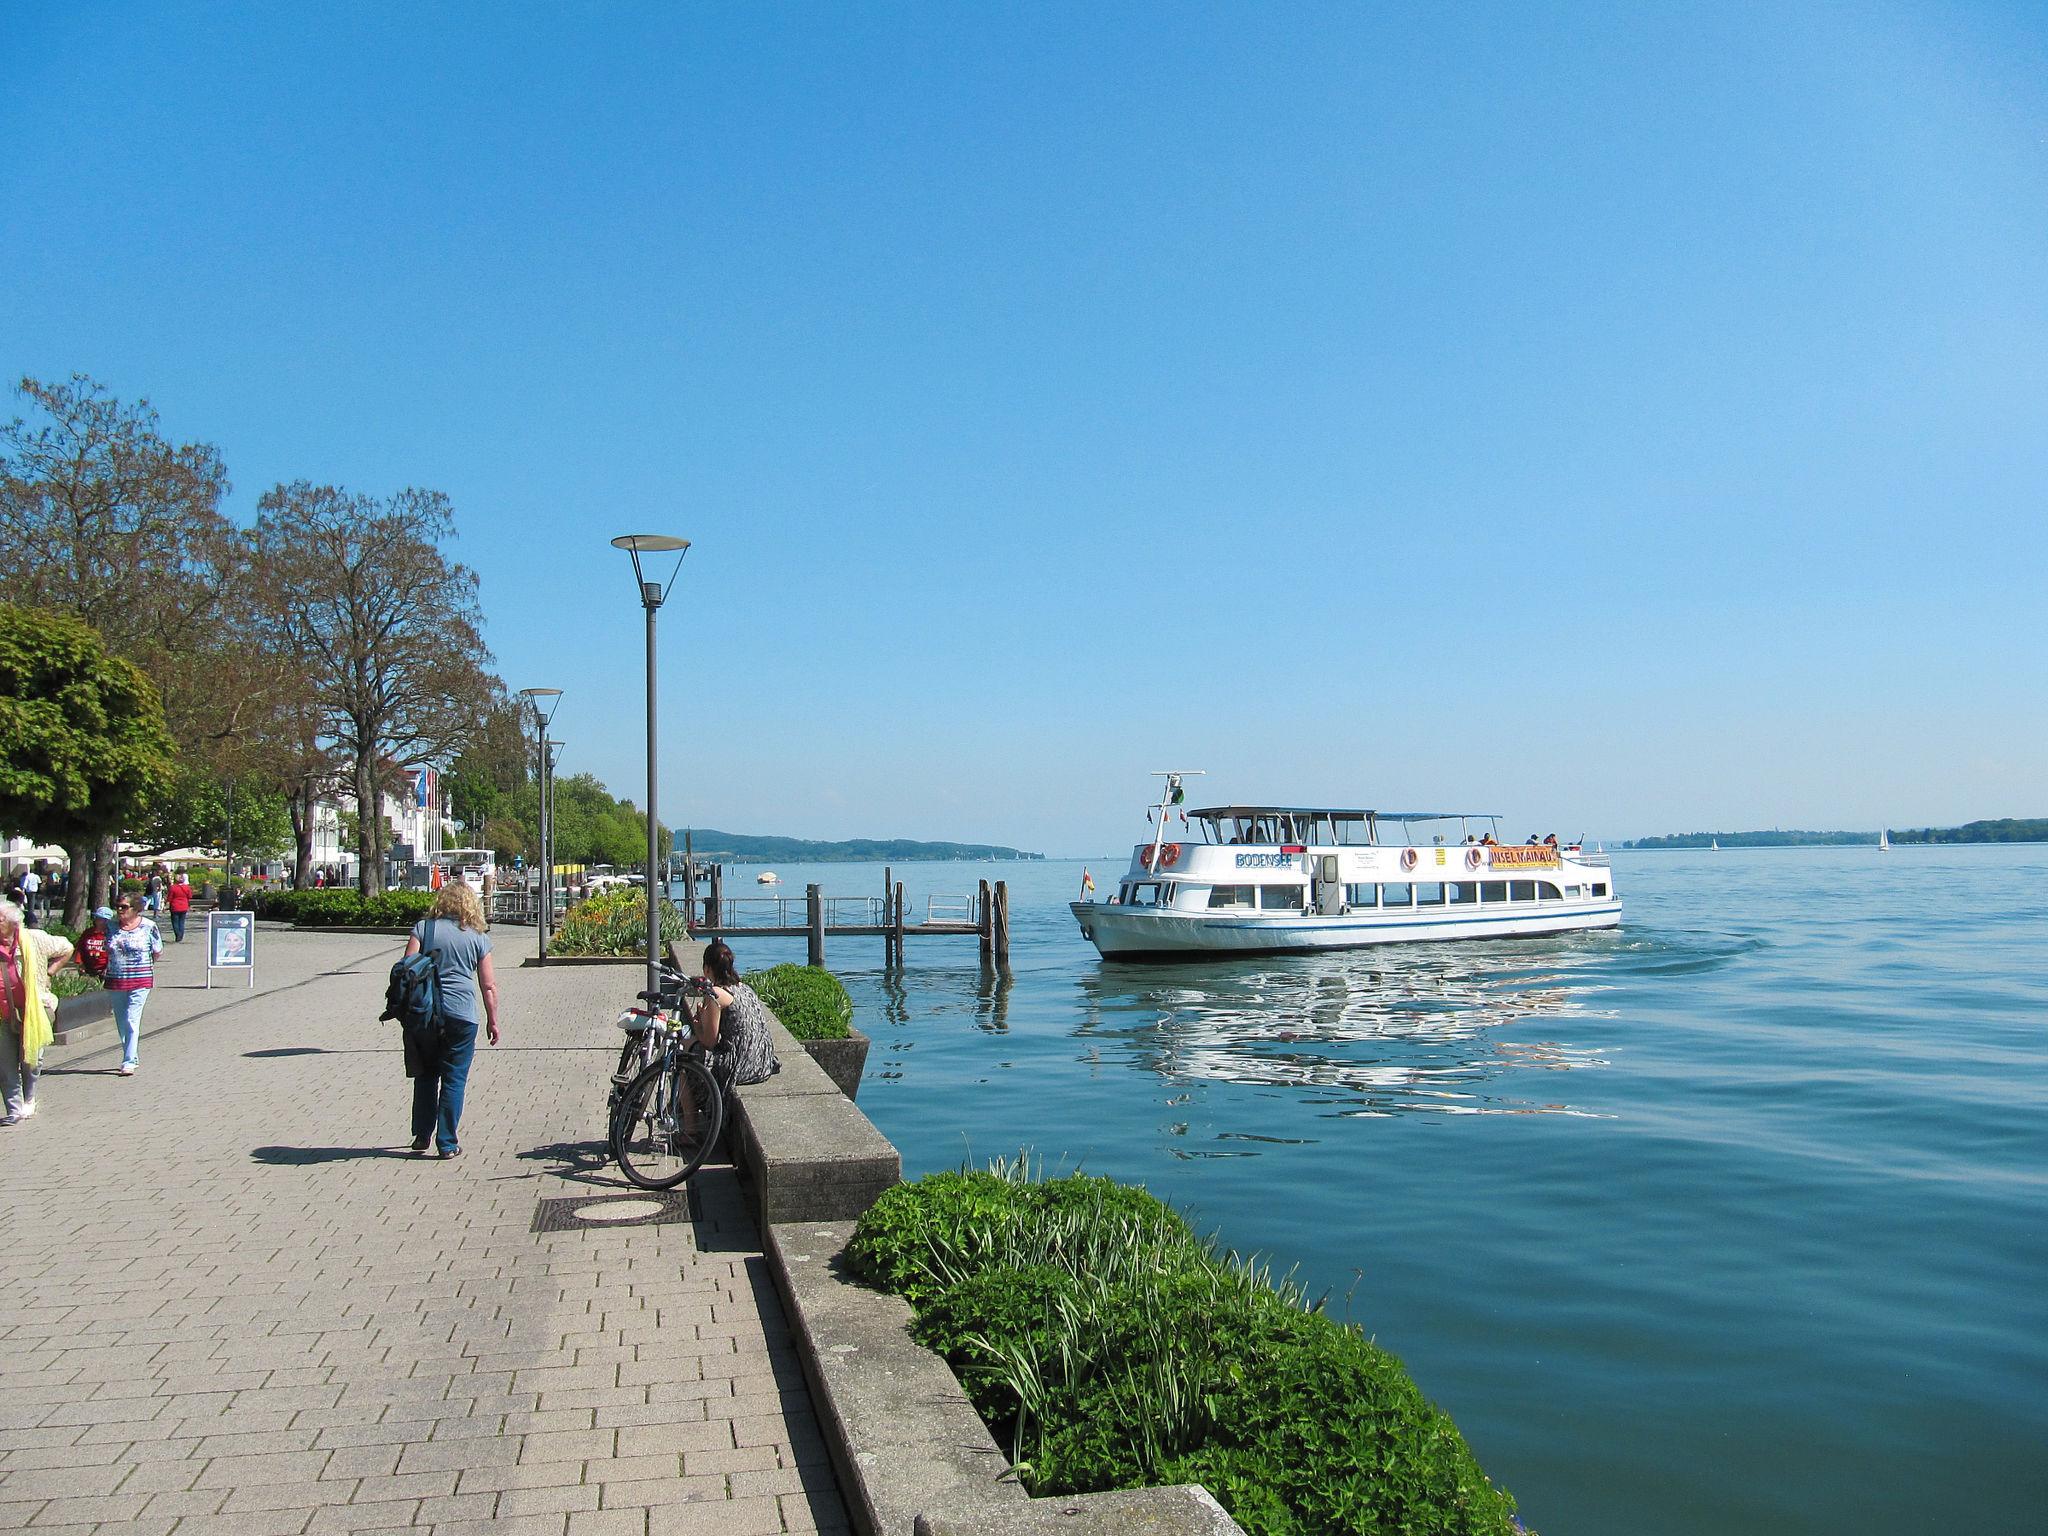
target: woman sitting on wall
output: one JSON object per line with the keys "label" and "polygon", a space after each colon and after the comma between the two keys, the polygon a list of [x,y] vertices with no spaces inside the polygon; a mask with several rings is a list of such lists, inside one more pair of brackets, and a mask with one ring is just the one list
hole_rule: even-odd
{"label": "woman sitting on wall", "polygon": [[767,1008],[750,987],[739,979],[733,952],[723,940],[714,940],[705,947],[701,972],[710,989],[693,1025],[696,1040],[706,1048],[714,1074],[724,1088],[762,1081],[779,1070],[768,1025]]}

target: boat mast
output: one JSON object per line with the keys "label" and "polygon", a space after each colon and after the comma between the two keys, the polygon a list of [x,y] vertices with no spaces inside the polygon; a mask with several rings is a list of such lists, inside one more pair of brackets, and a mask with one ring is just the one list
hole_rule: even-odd
{"label": "boat mast", "polygon": [[1181,771],[1153,771],[1153,775],[1165,779],[1160,802],[1153,808],[1160,813],[1149,857],[1145,862],[1145,869],[1156,874],[1159,850],[1165,840],[1164,835],[1167,815],[1170,807],[1179,803],[1185,798],[1181,780],[1188,776],[1205,776],[1204,770],[1185,770]]}

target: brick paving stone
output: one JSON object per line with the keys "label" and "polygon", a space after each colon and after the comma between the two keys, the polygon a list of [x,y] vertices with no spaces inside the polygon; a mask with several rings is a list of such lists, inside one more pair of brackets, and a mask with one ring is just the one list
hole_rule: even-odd
{"label": "brick paving stone", "polygon": [[[601,1093],[616,1039],[609,1022],[639,982],[631,969],[520,969],[520,931],[499,934],[508,1049],[477,1052],[459,1164],[404,1156],[408,1099],[393,1026],[374,1023],[395,944],[372,936],[276,932],[260,930],[257,990],[203,989],[198,945],[171,946],[143,1033],[143,1073],[119,1080],[106,1042],[50,1052],[36,1120],[6,1133],[11,1194],[0,1214],[0,1294],[22,1298],[0,1325],[0,1527],[113,1536],[295,1536],[400,1529],[497,1536],[594,1536],[844,1530],[844,1516],[784,1321],[746,1222],[728,1168],[698,1176],[718,1234],[716,1251],[699,1252],[693,1224],[533,1234],[536,1200],[629,1191],[602,1156]],[[78,1145],[118,1144],[145,1125],[177,1126],[144,1160],[79,1159]]]}

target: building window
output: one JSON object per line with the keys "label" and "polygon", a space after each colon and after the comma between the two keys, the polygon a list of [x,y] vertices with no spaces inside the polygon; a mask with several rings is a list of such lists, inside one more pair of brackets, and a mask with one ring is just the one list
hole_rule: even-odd
{"label": "building window", "polygon": [[1408,907],[1413,905],[1413,885],[1408,883],[1388,883],[1381,886],[1381,906],[1386,907]]}
{"label": "building window", "polygon": [[1415,887],[1415,897],[1417,906],[1434,906],[1447,904],[1447,887],[1440,883],[1418,883]]}
{"label": "building window", "polygon": [[1268,885],[1258,887],[1260,908],[1271,910],[1302,910],[1304,903],[1304,887],[1297,885]]}
{"label": "building window", "polygon": [[1211,909],[1242,909],[1254,907],[1255,902],[1254,893],[1255,887],[1248,885],[1214,886],[1210,892],[1207,906]]}

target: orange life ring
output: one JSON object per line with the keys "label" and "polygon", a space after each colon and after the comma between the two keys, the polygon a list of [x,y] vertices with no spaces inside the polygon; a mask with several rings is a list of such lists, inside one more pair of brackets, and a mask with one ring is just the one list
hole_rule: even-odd
{"label": "orange life ring", "polygon": [[1152,866],[1153,862],[1154,849],[1148,846],[1140,849],[1138,855],[1138,862],[1145,868],[1149,870]]}
{"label": "orange life ring", "polygon": [[1404,870],[1411,871],[1417,866],[1418,856],[1416,850],[1411,847],[1403,850],[1400,860],[1401,866]]}
{"label": "orange life ring", "polygon": [[1166,843],[1159,850],[1158,868],[1163,869],[1170,868],[1177,864],[1181,855],[1181,846],[1177,843]]}
{"label": "orange life ring", "polygon": [[1483,854],[1481,849],[1476,846],[1467,851],[1467,864],[1469,868],[1476,870],[1480,868],[1483,862]]}

